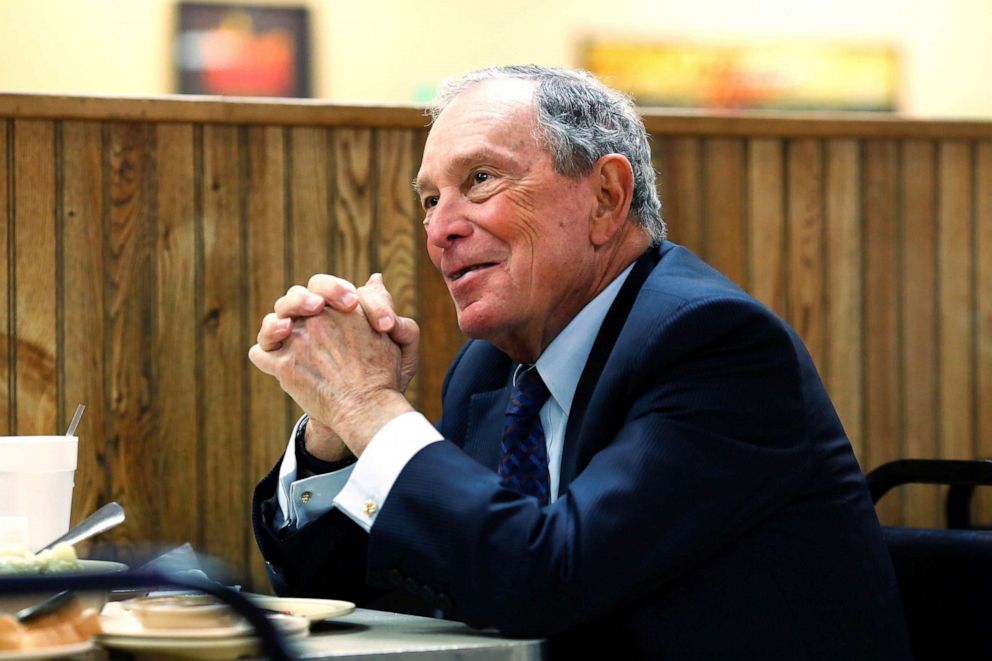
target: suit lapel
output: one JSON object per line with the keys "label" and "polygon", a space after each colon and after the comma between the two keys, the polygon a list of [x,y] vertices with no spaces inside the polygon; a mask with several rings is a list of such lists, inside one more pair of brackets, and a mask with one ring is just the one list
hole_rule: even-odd
{"label": "suit lapel", "polygon": [[488,468],[495,470],[499,461],[499,442],[504,422],[506,408],[509,402],[510,390],[508,386],[500,389],[475,394],[470,398],[469,412],[463,449],[466,453]]}
{"label": "suit lapel", "polygon": [[[650,249],[639,258],[610,308],[603,322],[580,378],[571,407],[565,435],[559,480],[558,495],[565,493],[571,481],[580,468],[580,435],[589,406],[604,369],[642,286],[659,261],[666,247]],[[595,425],[595,421],[590,421],[590,425]]]}

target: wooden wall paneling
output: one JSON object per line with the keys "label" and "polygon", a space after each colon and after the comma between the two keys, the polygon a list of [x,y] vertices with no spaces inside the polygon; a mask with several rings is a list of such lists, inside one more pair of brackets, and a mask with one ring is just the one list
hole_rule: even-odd
{"label": "wooden wall paneling", "polygon": [[[249,127],[245,132],[245,153],[247,172],[244,178],[247,198],[248,264],[246,275],[248,282],[248,343],[253,344],[262,318],[273,309],[273,302],[288,289],[286,194],[286,172],[284,130],[279,127]],[[247,477],[248,486],[252,486],[269,471],[285,449],[289,431],[287,423],[287,399],[276,380],[247,363],[249,393],[249,418],[248,433],[251,461]],[[249,544],[251,590],[266,592],[270,590],[262,558],[252,538]]]}
{"label": "wooden wall paneling", "polygon": [[[912,140],[901,144],[901,202],[903,216],[899,234],[900,276],[902,287],[900,306],[900,344],[902,376],[903,457],[934,458],[939,456],[937,440],[936,328],[936,189],[934,144],[930,141]],[[924,485],[907,485],[904,489],[904,519],[909,525],[937,527],[944,524],[936,487]]]}
{"label": "wooden wall paneling", "polygon": [[150,223],[149,215],[151,187],[149,183],[153,137],[148,126],[140,123],[107,123],[104,128],[104,314],[104,388],[106,457],[111,498],[120,502],[128,513],[128,524],[115,530],[112,539],[128,545],[132,553],[120,559],[126,562],[135,562],[136,543],[155,539],[158,529],[153,513],[158,494],[147,487],[160,477],[154,468],[157,458],[154,439],[153,368],[149,340],[152,336],[151,282]]}
{"label": "wooden wall paneling", "polygon": [[151,199],[153,194],[151,157],[155,136],[148,124],[140,123],[111,123],[106,126],[107,151],[105,164],[107,181],[104,204],[107,221],[105,252],[105,321],[104,348],[106,383],[106,436],[112,495],[128,511],[128,523],[116,531],[115,539],[120,542],[145,542],[156,539],[160,524],[156,521],[158,489],[148,487],[162,482],[157,467],[160,456],[154,435],[152,340],[153,336],[153,257],[151,253]]}
{"label": "wooden wall paneling", "polygon": [[[992,140],[983,140],[976,143],[975,154],[975,166],[976,208],[975,213],[976,235],[976,367],[976,412],[976,457],[981,458],[992,458]],[[980,489],[976,492],[975,517],[982,526],[992,526],[992,498],[986,489]]]}
{"label": "wooden wall paneling", "polygon": [[[441,417],[440,395],[444,376],[453,357],[466,339],[458,326],[455,308],[443,279],[431,261],[427,252],[426,233],[421,230],[416,244],[419,321],[421,330],[420,363],[417,381],[419,408],[429,420],[436,421]],[[418,169],[428,131],[419,131],[414,134],[414,150]],[[418,203],[418,225],[423,215]]]}
{"label": "wooden wall paneling", "polygon": [[246,403],[244,399],[245,351],[248,346],[247,313],[245,307],[243,218],[241,180],[242,176],[237,127],[221,125],[203,126],[202,223],[203,250],[202,329],[202,419],[200,440],[202,456],[203,506],[201,528],[202,550],[224,561],[240,582],[247,578],[247,552],[250,493],[247,469],[250,459],[245,439]]}
{"label": "wooden wall paneling", "polygon": [[[417,241],[424,241],[424,233],[420,223],[419,203],[410,185],[419,167],[420,155],[414,152],[414,132],[407,130],[397,129],[376,131],[375,148],[372,198],[376,201],[377,211],[378,240],[374,241],[372,247],[376,252],[374,260],[383,274],[385,284],[392,296],[395,308],[400,315],[416,318],[420,315],[417,302]],[[406,392],[407,397],[415,407],[419,405],[418,384],[412,381]]]}
{"label": "wooden wall paneling", "polygon": [[11,274],[14,264],[11,228],[13,221],[13,194],[10,188],[10,177],[12,173],[13,135],[11,121],[0,118],[0,188],[0,252],[3,256],[3,263],[0,267],[0,435],[14,434],[11,399],[13,393],[12,382],[14,372],[11,368],[14,335],[9,325],[11,321],[10,307],[13,300],[11,292],[12,281]]}
{"label": "wooden wall paneling", "polygon": [[789,274],[787,290],[789,321],[802,337],[818,368],[822,370],[827,366],[824,331],[825,319],[824,311],[826,299],[824,292],[824,216],[823,157],[822,144],[819,140],[803,139],[790,142],[788,146],[787,184],[788,190],[787,218],[788,226],[787,266]]}
{"label": "wooden wall paneling", "polygon": [[939,363],[939,384],[940,440],[942,456],[950,458],[966,458],[974,455],[973,399],[974,395],[973,280],[973,201],[971,144],[964,141],[945,141],[938,144],[938,242],[939,322],[940,326]]}
{"label": "wooden wall paneling", "polygon": [[[899,368],[896,342],[898,329],[897,303],[899,297],[897,245],[898,173],[897,144],[893,141],[871,141],[865,144],[864,180],[865,264],[866,273],[864,303],[865,335],[865,431],[866,471],[903,455],[899,443],[901,437],[899,413]],[[890,524],[901,523],[901,491],[886,496],[878,505],[877,509],[883,522]]]}
{"label": "wooden wall paneling", "polygon": [[666,162],[666,156],[664,144],[658,137],[648,135],[651,150],[652,168],[655,174],[655,187],[661,204],[660,213],[663,221],[668,222],[667,214],[669,210],[666,204],[667,182],[665,178],[667,169]]}
{"label": "wooden wall paneling", "polygon": [[785,246],[786,240],[785,209],[785,189],[782,140],[765,138],[750,140],[748,152],[748,189],[747,193],[749,226],[748,237],[748,261],[750,265],[750,292],[784,319],[787,315]]}
{"label": "wooden wall paneling", "polygon": [[705,230],[702,240],[704,259],[742,287],[748,287],[747,258],[747,238],[743,141],[736,139],[713,138],[703,141],[703,213]]}
{"label": "wooden wall paneling", "polygon": [[56,213],[55,122],[49,121],[16,120],[14,124],[14,244],[13,309],[15,341],[13,367],[15,373],[14,401],[16,433],[20,435],[57,433],[58,384],[56,378],[57,293],[56,272]]}
{"label": "wooden wall paneling", "polygon": [[372,240],[381,241],[381,234],[373,235],[374,208],[371,192],[372,158],[372,134],[371,130],[335,129],[331,135],[335,177],[333,205],[335,236],[333,245],[336,274],[358,285],[364,284],[373,271],[380,266],[372,264],[373,247]]}
{"label": "wooden wall paneling", "polygon": [[704,244],[705,219],[703,215],[702,162],[700,140],[689,137],[656,139],[656,144],[660,144],[663,165],[658,182],[661,193],[662,215],[668,225],[669,239],[683,245],[699,255],[703,254]]}
{"label": "wooden wall paneling", "polygon": [[[329,130],[320,128],[294,127],[289,129],[287,134],[288,192],[289,221],[287,234],[290,278],[292,284],[306,285],[309,278],[316,273],[340,274],[338,266],[333,259],[334,223],[332,212],[332,190],[334,161],[331,157]],[[301,413],[300,408],[291,402],[287,422],[289,426]],[[290,429],[285,430],[287,440]]]}
{"label": "wooden wall paneling", "polygon": [[821,367],[825,383],[861,465],[865,461],[863,422],[863,315],[863,260],[864,248],[862,208],[861,146],[859,141],[852,139],[835,139],[825,142],[824,206],[826,275],[825,336],[828,346],[825,363]]}
{"label": "wooden wall paneling", "polygon": [[201,520],[199,507],[204,483],[199,457],[201,412],[197,402],[197,338],[199,315],[197,292],[197,234],[195,129],[191,124],[161,124],[154,125],[155,138],[156,188],[154,223],[154,262],[155,282],[154,303],[155,331],[153,336],[155,363],[156,458],[162,474],[168,475],[170,487],[160,492],[154,507],[162,522],[156,532],[156,541],[172,546],[187,542],[198,543]]}
{"label": "wooden wall paneling", "polygon": [[[63,264],[61,272],[63,343],[63,409],[71,415],[79,403],[87,406],[76,433],[79,438],[72,521],[77,521],[112,499],[108,465],[109,450],[105,434],[106,423],[104,365],[105,330],[103,225],[105,177],[102,126],[96,122],[64,122],[62,130],[62,162],[61,219]],[[108,538],[98,537],[82,553],[90,557],[104,555],[103,550],[109,551]]]}
{"label": "wooden wall paneling", "polygon": [[291,271],[293,284],[305,285],[310,276],[316,273],[340,274],[337,266],[332,260],[331,244],[333,240],[331,183],[333,162],[330,157],[328,131],[324,129],[297,127],[289,130],[290,196]]}

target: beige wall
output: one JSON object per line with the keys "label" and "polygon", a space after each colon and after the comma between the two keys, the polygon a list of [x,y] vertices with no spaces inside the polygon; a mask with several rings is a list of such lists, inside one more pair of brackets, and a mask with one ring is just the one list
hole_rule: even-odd
{"label": "beige wall", "polygon": [[[311,8],[315,39],[314,66],[316,95],[333,100],[407,103],[423,96],[443,77],[482,65],[516,62],[575,65],[578,43],[585,35],[600,34],[727,40],[793,37],[882,41],[894,44],[904,56],[906,75],[903,107],[908,113],[938,117],[992,117],[992,86],[987,83],[992,63],[992,2],[985,0],[661,0],[508,0],[497,3],[472,3],[461,0],[266,0],[265,4],[301,4]],[[143,95],[163,94],[173,91],[169,52],[175,0],[0,0],[0,91]]]}

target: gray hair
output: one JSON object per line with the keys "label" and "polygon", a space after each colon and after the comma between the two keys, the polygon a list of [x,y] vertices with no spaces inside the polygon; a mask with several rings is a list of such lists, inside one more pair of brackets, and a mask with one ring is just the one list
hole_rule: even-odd
{"label": "gray hair", "polygon": [[428,111],[435,120],[456,97],[484,81],[498,79],[521,79],[535,82],[536,137],[551,154],[558,174],[573,178],[588,174],[603,155],[617,153],[627,158],[633,168],[634,186],[631,212],[655,244],[665,239],[667,229],[660,213],[661,204],[657,193],[648,135],[631,98],[603,84],[588,72],[529,65],[483,68],[443,83]]}

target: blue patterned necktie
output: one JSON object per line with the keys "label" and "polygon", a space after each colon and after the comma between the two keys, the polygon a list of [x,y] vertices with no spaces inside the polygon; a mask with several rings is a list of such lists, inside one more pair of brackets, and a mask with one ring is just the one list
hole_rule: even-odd
{"label": "blue patterned necktie", "polygon": [[505,486],[524,494],[537,497],[541,505],[548,505],[550,486],[547,450],[545,436],[538,413],[551,394],[535,368],[531,366],[520,372],[515,380],[507,413],[500,448],[501,455],[498,472]]}

